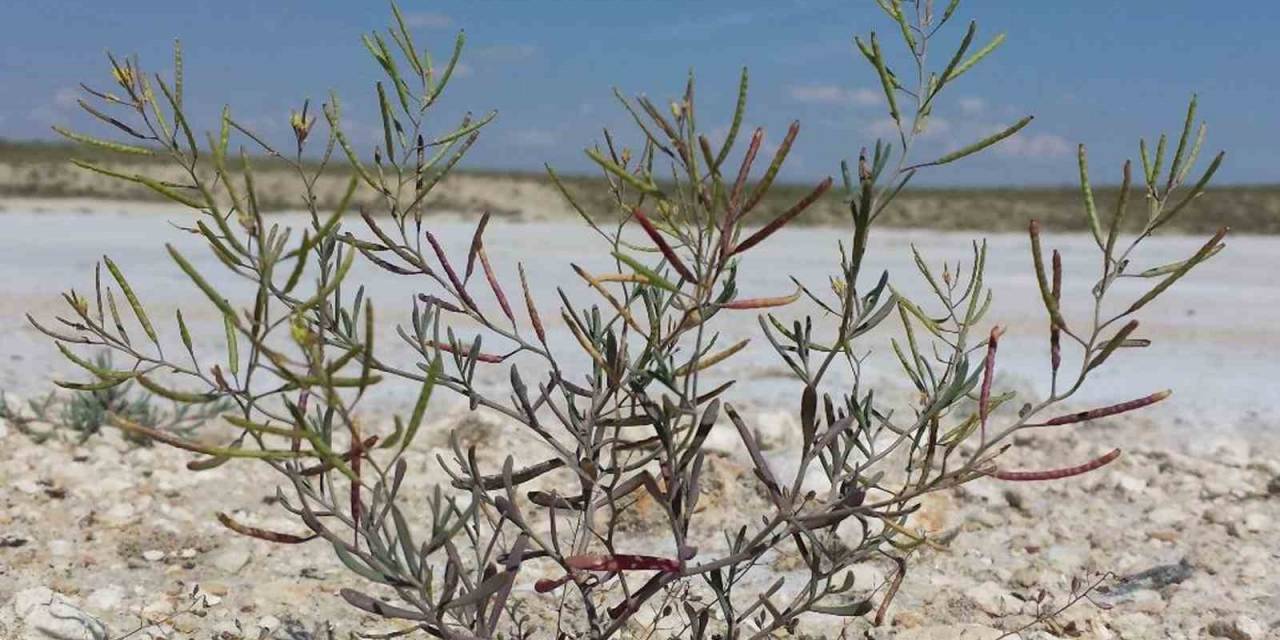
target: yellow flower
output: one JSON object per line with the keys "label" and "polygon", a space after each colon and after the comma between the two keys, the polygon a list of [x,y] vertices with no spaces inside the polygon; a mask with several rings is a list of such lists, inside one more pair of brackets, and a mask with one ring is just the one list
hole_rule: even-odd
{"label": "yellow flower", "polygon": [[307,138],[311,129],[315,122],[315,116],[307,117],[304,112],[302,113],[291,111],[290,120],[290,125],[294,132],[297,139],[300,144]]}
{"label": "yellow flower", "polygon": [[113,75],[116,81],[122,86],[127,88],[133,86],[135,77],[131,68],[127,67],[113,67]]}

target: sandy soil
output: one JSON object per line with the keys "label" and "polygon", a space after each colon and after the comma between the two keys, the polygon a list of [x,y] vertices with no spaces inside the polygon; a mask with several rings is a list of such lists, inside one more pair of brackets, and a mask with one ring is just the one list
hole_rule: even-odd
{"label": "sandy soil", "polygon": [[[1273,534],[1280,515],[1280,397],[1260,382],[1277,379],[1280,338],[1271,316],[1280,306],[1280,292],[1269,272],[1280,239],[1236,238],[1225,253],[1144,314],[1143,334],[1156,344],[1101,372],[1080,401],[1115,402],[1171,386],[1175,397],[1138,418],[1102,422],[1018,442],[1011,464],[1034,467],[1089,457],[1116,443],[1128,454],[1102,472],[1050,486],[978,482],[926,505],[927,527],[950,548],[923,554],[904,585],[886,627],[869,630],[860,621],[844,631],[852,638],[994,638],[1027,622],[1042,588],[1062,601],[1072,577],[1115,573],[1095,599],[1109,610],[1083,603],[1023,638],[1271,638],[1280,633],[1280,544]],[[281,638],[305,637],[300,630],[327,620],[344,629],[386,630],[389,626],[355,615],[333,594],[355,584],[322,547],[299,552],[225,534],[212,515],[223,510],[256,524],[293,531],[294,527],[272,504],[274,479],[248,464],[191,475],[182,468],[186,458],[166,450],[132,448],[111,433],[81,445],[56,441],[37,445],[10,424],[0,427],[0,638],[37,638],[35,627],[70,624],[63,617],[92,616],[117,638],[144,621],[161,621],[135,637],[257,638],[262,628]],[[211,275],[216,264],[163,215],[22,212],[10,207],[0,226],[0,388],[30,398],[48,389],[51,377],[71,372],[49,343],[24,324],[24,310],[46,319],[59,310],[58,290],[91,288],[93,261],[106,252],[118,261],[156,318],[169,318],[180,304],[195,328],[198,347],[211,355],[219,348],[221,326],[164,255],[162,241],[174,242]],[[1044,385],[1044,325],[1023,236],[992,235],[988,282],[999,292],[990,320],[1010,327],[1002,348],[1001,383],[1033,395]],[[555,284],[566,281],[570,259],[591,268],[589,236],[573,225],[508,223],[492,225],[487,246],[500,273],[514,274],[516,259],[527,263],[537,298],[552,307]],[[809,228],[780,235],[748,262],[740,287],[748,297],[789,292],[788,272],[809,283],[822,283],[838,231]],[[791,412],[799,395],[760,344],[737,357],[749,414],[781,453],[797,432]],[[433,407],[431,436],[414,458],[411,489],[421,489],[443,478],[433,460],[450,428],[460,428],[488,446],[486,464],[499,464],[501,452],[528,449],[518,431],[464,414],[455,401]],[[969,235],[918,231],[881,232],[872,257],[904,291],[921,296],[925,288],[911,268],[909,244],[937,261],[967,259]],[[726,516],[750,497],[749,482],[741,482],[740,450],[726,444],[718,472],[726,479],[710,504]],[[1087,237],[1050,235],[1067,262],[1068,291],[1088,295]],[[412,283],[382,279],[370,292],[389,326],[415,290]],[[1155,240],[1147,257],[1153,265],[1181,258],[1201,241],[1171,236]],[[464,223],[446,222],[436,228],[450,251],[464,252],[471,230]],[[414,389],[384,390],[377,403],[389,413],[410,403]],[[895,377],[889,361],[872,357],[871,380],[887,382]],[[778,557],[761,580],[795,571],[794,559]],[[195,584],[208,596],[199,615],[184,612]],[[867,584],[882,582],[890,569],[871,566],[856,577]],[[801,628],[817,637],[835,637],[841,630],[828,624]],[[732,337],[754,335],[753,321],[723,328]],[[517,587],[520,597],[534,598],[531,575]],[[552,344],[567,347],[568,332],[555,327]],[[234,292],[237,283],[214,279]]]}

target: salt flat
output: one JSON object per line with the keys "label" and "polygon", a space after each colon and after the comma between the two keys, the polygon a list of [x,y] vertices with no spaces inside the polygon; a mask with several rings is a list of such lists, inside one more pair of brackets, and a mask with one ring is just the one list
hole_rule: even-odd
{"label": "salt flat", "polygon": [[[1041,588],[1063,599],[1073,577],[1115,574],[1094,597],[1110,609],[1078,604],[1056,621],[1082,638],[1266,637],[1280,627],[1274,522],[1280,522],[1280,395],[1270,389],[1279,372],[1280,334],[1274,328],[1280,288],[1271,272],[1280,237],[1243,237],[1230,239],[1226,250],[1140,314],[1152,348],[1123,353],[1093,378],[1079,402],[1109,403],[1172,387],[1176,396],[1144,413],[1021,437],[1006,456],[1012,468],[1050,468],[1120,445],[1126,454],[1104,470],[1061,482],[1014,485],[984,479],[927,499],[915,525],[932,538],[951,541],[949,551],[919,551],[885,627],[869,631],[865,618],[844,628],[824,618],[801,628],[815,637],[922,638],[995,637],[1028,621]],[[340,628],[391,631],[389,624],[353,613],[335,594],[342,587],[369,589],[320,546],[287,547],[227,534],[213,517],[219,511],[273,530],[295,531],[299,527],[272,502],[278,478],[262,465],[230,464],[196,474],[186,470],[187,453],[131,445],[112,430],[82,444],[66,439],[38,443],[0,420],[0,637],[82,612],[119,633],[151,620],[146,637],[256,638],[260,628],[291,638],[304,626],[330,620]],[[174,227],[188,220],[178,212],[125,213],[114,206],[91,214],[12,211],[0,216],[0,388],[28,398],[47,391],[54,376],[78,376],[44,337],[26,325],[25,311],[47,321],[61,311],[60,290],[91,291],[93,262],[108,253],[127,274],[168,343],[176,340],[172,311],[180,305],[196,333],[197,350],[207,367],[220,357],[223,327],[209,305],[173,264],[162,246],[170,241],[237,304],[247,287],[231,279],[195,237]],[[996,387],[1043,394],[1047,365],[1046,324],[1023,235],[990,235],[987,282],[998,292],[987,322],[1007,326]],[[570,261],[599,272],[612,269],[598,240],[577,224],[493,223],[486,236],[490,259],[507,279],[524,261],[544,317],[554,317],[557,283],[585,302],[590,294],[573,280]],[[523,465],[542,455],[526,432],[464,413],[456,402],[433,408],[410,460],[404,500],[407,513],[423,513],[430,486],[448,482],[436,458],[450,459],[446,432],[479,445],[479,465],[496,470],[511,451]],[[760,339],[725,367],[745,382],[734,392],[746,418],[768,435],[766,456],[781,463],[797,445],[796,386]],[[745,297],[768,296],[792,292],[788,274],[817,289],[827,280],[843,230],[813,227],[780,233],[745,260],[739,287]],[[887,268],[897,289],[926,302],[928,289],[914,268],[909,247],[916,245],[932,263],[970,261],[971,234],[882,230],[873,237],[869,277]],[[713,437],[715,490],[708,489],[697,546],[711,550],[723,524],[765,510],[740,452]],[[425,283],[419,278],[386,275],[358,266],[352,277],[368,283],[387,335]],[[1098,266],[1089,236],[1049,232],[1046,244],[1064,252],[1067,298],[1087,299]],[[869,384],[901,385],[887,348],[893,321],[867,336]],[[1139,257],[1144,267],[1182,259],[1204,240],[1161,236]],[[457,218],[430,224],[451,255],[464,259],[473,228]],[[797,557],[781,551],[749,577],[753,589],[797,574]],[[363,406],[389,412],[406,407],[418,389],[386,382]],[[564,327],[550,322],[552,349],[575,364],[581,357]],[[872,562],[856,570],[863,590],[883,584],[894,568]],[[758,335],[754,314],[716,325],[731,339]],[[633,533],[641,548],[664,545],[663,531],[639,520]],[[517,584],[514,597],[536,601],[531,584],[547,570],[532,566]],[[183,613],[195,584],[212,597],[201,617]],[[1129,282],[1119,291],[1124,305],[1150,282]],[[500,390],[506,369],[494,366],[484,382]],[[1068,322],[1083,322],[1090,309],[1067,305]],[[305,216],[283,215],[270,219],[282,225],[305,224]],[[1043,640],[1059,636],[1043,629],[1012,637]],[[788,318],[810,311],[799,305],[781,311]],[[494,304],[486,291],[477,292],[481,305]]]}
{"label": "salt flat", "polygon": [[[1083,402],[1112,403],[1171,387],[1175,398],[1151,411],[1170,427],[1274,429],[1280,412],[1280,396],[1269,382],[1280,378],[1280,334],[1274,319],[1280,307],[1280,284],[1274,274],[1275,255],[1280,255],[1280,236],[1229,237],[1227,250],[1177,284],[1165,297],[1141,311],[1138,335],[1154,340],[1151,348],[1128,350],[1093,376],[1078,398]],[[70,288],[91,292],[94,262],[107,253],[123,268],[165,334],[174,339],[173,309],[181,306],[211,358],[220,347],[222,329],[209,305],[169,259],[163,243],[174,243],[215,285],[231,292],[248,293],[203,246],[199,238],[175,228],[190,221],[183,212],[128,214],[124,205],[113,205],[95,214],[11,212],[0,216],[0,387],[26,395],[44,389],[53,375],[75,373],[48,341],[27,325],[25,312],[50,321],[63,305],[57,294]],[[492,223],[485,244],[497,271],[516,289],[516,261],[524,262],[543,313],[555,319],[556,285],[565,286],[584,305],[598,302],[572,273],[571,261],[599,273],[613,269],[602,241],[582,225],[568,222]],[[1027,238],[1020,234],[990,234],[987,282],[997,293],[986,322],[1009,327],[1001,352],[1000,374],[1030,392],[1047,385],[1046,319],[1032,273]],[[751,253],[741,268],[739,289],[745,297],[782,295],[794,291],[789,275],[820,291],[834,271],[837,242],[849,239],[847,230],[827,227],[785,230]],[[929,308],[929,289],[915,269],[909,247],[914,244],[939,271],[942,261],[970,263],[974,233],[918,230],[878,230],[873,234],[865,287],[887,269],[893,286]],[[760,337],[754,314],[742,313],[715,326],[729,338],[757,337],[752,346],[736,357],[734,370],[751,384],[749,396],[766,406],[798,397],[794,383],[779,376],[781,364]],[[1087,235],[1047,231],[1045,247],[1062,250],[1065,266],[1064,312],[1069,322],[1084,323],[1091,312],[1089,289],[1097,278],[1099,258]],[[366,285],[386,328],[407,320],[413,293],[430,290],[428,281],[378,272],[360,263],[351,278]],[[865,338],[869,380],[897,384],[901,379],[887,347],[893,320]],[[1152,238],[1137,257],[1142,268],[1175,261],[1190,255],[1204,240],[1181,235]],[[427,223],[457,261],[464,261],[473,226],[455,217]],[[1113,294],[1117,308],[1140,295],[1153,281],[1133,278],[1118,285]],[[552,341],[561,353],[578,355],[567,331],[554,319]],[[389,407],[410,401],[414,389],[387,389]],[[307,224],[304,215],[284,214],[269,219],[284,226]],[[781,311],[782,318],[798,317],[812,310],[796,305]],[[345,226],[360,235],[364,223],[352,217]],[[481,282],[481,304],[493,304]]]}

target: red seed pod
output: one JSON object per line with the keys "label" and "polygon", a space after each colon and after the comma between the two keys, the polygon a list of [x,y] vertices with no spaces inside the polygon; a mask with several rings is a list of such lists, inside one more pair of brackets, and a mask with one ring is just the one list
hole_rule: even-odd
{"label": "red seed pod", "polygon": [[984,365],[984,373],[981,388],[979,404],[980,427],[983,440],[985,441],[985,430],[990,408],[990,396],[994,375],[995,360],[998,346],[998,341],[1004,330],[1000,326],[992,327],[989,338],[987,353]]}
{"label": "red seed pod", "polygon": [[546,345],[546,336],[544,327],[529,290],[527,279],[523,264],[519,264],[518,267],[522,289],[526,304],[527,311],[536,334],[542,344]]}
{"label": "red seed pod", "polygon": [[746,310],[781,307],[792,303],[799,299],[803,290],[798,288],[796,292],[787,296],[752,298],[738,299],[720,306],[725,309]]}
{"label": "red seed pod", "polygon": [[301,544],[316,538],[316,534],[302,536],[266,530],[242,524],[236,521],[227,514],[220,512],[215,515],[219,522],[225,527],[239,534],[272,542],[287,544]]}
{"label": "red seed pod", "polygon": [[1056,417],[1042,423],[1030,426],[1055,426],[1080,422],[1115,415],[1142,408],[1161,401],[1169,397],[1172,392],[1168,389],[1145,397],[1113,405]]}
{"label": "red seed pod", "polygon": [[[426,341],[425,346],[433,348],[438,348],[442,351],[465,357],[470,357],[470,350],[457,350],[450,344],[433,341]],[[484,353],[477,353],[475,359],[480,362],[491,363],[496,364],[504,361],[506,357],[497,355]]]}
{"label": "red seed pod", "polygon": [[1043,471],[998,471],[991,474],[995,478],[1008,481],[1038,481],[1062,479],[1079,475],[1095,470],[1117,459],[1121,453],[1120,449],[1114,449],[1106,454],[1088,462],[1077,466]]}
{"label": "red seed pod", "polygon": [[789,209],[733,248],[729,255],[736,255],[747,250],[766,239],[779,229],[791,221],[820,198],[832,186],[832,178],[828,176],[803,198]]}
{"label": "red seed pod", "polygon": [[487,280],[504,314],[511,322],[515,322],[514,315],[512,311],[507,298],[491,266],[483,247],[482,245],[478,250],[478,256]]}
{"label": "red seed pod", "polygon": [[632,215],[640,224],[646,233],[657,246],[667,260],[684,280],[691,283],[696,282],[696,278],[657,229],[639,208],[635,208]]}
{"label": "red seed pod", "polygon": [[478,308],[465,289],[464,284],[458,276],[447,258],[440,244],[431,232],[427,231],[425,235],[432,247],[438,259],[445,270],[448,278],[454,287],[459,298],[470,309],[478,312]]}
{"label": "red seed pod", "polygon": [[754,132],[740,167],[739,172],[731,192],[730,199],[731,207],[735,209],[750,172],[752,166],[763,141],[764,133],[763,129],[757,128]]}
{"label": "red seed pod", "polygon": [[554,590],[562,586],[571,580],[571,576],[567,575],[556,579],[540,579],[535,582],[534,588],[537,593],[546,593]]}
{"label": "red seed pod", "polygon": [[[1061,301],[1062,267],[1061,257],[1059,251],[1055,249],[1052,254],[1052,289],[1051,294],[1055,303],[1060,306]],[[1057,372],[1061,364],[1061,350],[1060,343],[1061,329],[1056,323],[1050,322],[1050,329],[1051,365],[1053,373]]]}
{"label": "red seed pod", "polygon": [[680,565],[678,561],[673,559],[654,556],[627,554],[616,554],[607,556],[597,555],[579,555],[566,558],[566,564],[572,568],[578,570],[612,572],[627,571],[652,571],[675,572],[680,571]]}
{"label": "red seed pod", "polygon": [[474,232],[469,252],[464,279],[469,279],[473,272],[476,259],[482,248],[483,242],[483,234],[491,215],[486,211],[479,222]]}
{"label": "red seed pod", "polygon": [[768,190],[777,174],[778,170],[788,154],[800,130],[800,124],[798,120],[792,122],[786,134],[775,152],[773,160],[762,179],[756,184],[755,188],[747,201],[741,208],[742,213],[750,212],[758,205]]}

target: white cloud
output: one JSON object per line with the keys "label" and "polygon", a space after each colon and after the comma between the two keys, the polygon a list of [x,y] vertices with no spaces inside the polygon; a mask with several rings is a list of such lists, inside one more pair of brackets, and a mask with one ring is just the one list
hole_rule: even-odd
{"label": "white cloud", "polygon": [[673,23],[668,23],[654,32],[655,36],[664,39],[706,37],[722,30],[749,25],[761,18],[763,14],[757,11],[745,10],[723,13],[710,19],[704,18],[683,20]]}
{"label": "white cloud", "polygon": [[27,115],[28,119],[42,125],[64,124],[70,114],[77,106],[77,100],[80,96],[78,89],[68,87],[63,87],[56,90],[47,104],[37,106],[30,110]]}
{"label": "white cloud", "polygon": [[540,49],[536,45],[516,43],[500,44],[477,48],[473,53],[474,58],[480,60],[503,63],[510,62],[518,62],[540,54]]}
{"label": "white cloud", "polygon": [[71,108],[75,107],[80,96],[80,92],[74,88],[68,87],[64,87],[57,90],[54,96],[53,101],[54,105],[60,108]]}
{"label": "white cloud", "polygon": [[[1031,134],[1019,133],[998,143],[995,148],[996,152],[1007,157],[1031,159],[1045,159],[1063,157],[1072,154],[1073,148],[1069,141],[1058,135],[1046,133],[1040,134]],[[1002,129],[1005,127],[992,127],[991,134]]]}
{"label": "white cloud", "polygon": [[451,17],[444,14],[433,12],[412,12],[404,15],[406,25],[411,28],[436,29],[444,29],[452,27],[454,23]]}
{"label": "white cloud", "polygon": [[880,93],[869,88],[845,89],[837,85],[825,84],[809,84],[807,85],[794,85],[788,88],[790,98],[796,102],[810,104],[837,105],[850,105],[862,107],[879,105],[883,101]]}
{"label": "white cloud", "polygon": [[558,140],[558,136],[552,131],[540,129],[522,129],[514,132],[510,134],[509,138],[512,143],[520,147],[542,148],[554,146]]}
{"label": "white cloud", "polygon": [[790,97],[795,101],[809,103],[841,103],[845,98],[843,89],[833,85],[809,85],[805,86],[792,86],[789,90]]}
{"label": "white cloud", "polygon": [[867,88],[860,88],[849,92],[849,98],[856,106],[875,106],[883,103],[883,99],[882,92]]}
{"label": "white cloud", "polygon": [[[895,139],[899,136],[898,126],[891,118],[887,117],[870,122],[862,129],[865,133],[876,138]],[[953,130],[952,122],[944,118],[935,116],[928,119],[925,129],[917,135],[917,139],[922,140],[938,139],[945,136]],[[910,123],[905,123],[907,127]]]}
{"label": "white cloud", "polygon": [[960,109],[964,114],[971,115],[975,115],[983,113],[986,109],[987,105],[985,100],[979,97],[964,97],[959,100],[959,105]]}

